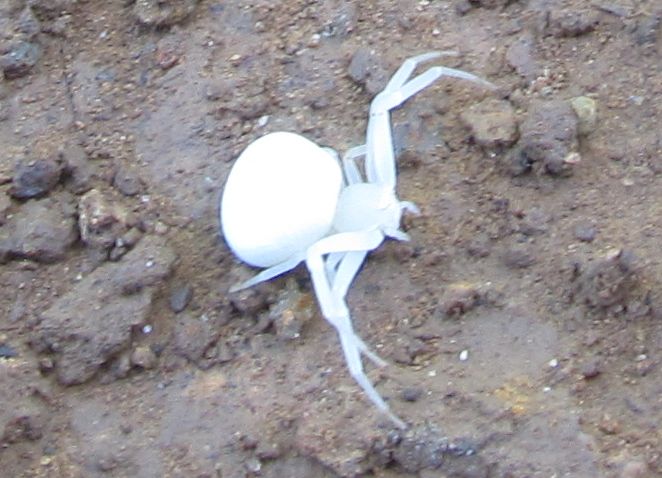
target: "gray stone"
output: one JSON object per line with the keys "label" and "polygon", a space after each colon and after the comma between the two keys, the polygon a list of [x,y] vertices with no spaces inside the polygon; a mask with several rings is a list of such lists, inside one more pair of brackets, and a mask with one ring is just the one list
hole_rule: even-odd
{"label": "gray stone", "polygon": [[46,158],[28,161],[22,161],[16,168],[13,177],[12,186],[9,191],[12,196],[19,199],[25,199],[43,196],[54,188],[59,182],[62,172],[62,164],[55,160],[50,158]]}
{"label": "gray stone", "polygon": [[56,353],[56,376],[61,384],[70,385],[82,383],[92,378],[101,366],[129,347],[133,331],[147,322],[153,298],[159,284],[170,274],[176,255],[161,237],[149,236],[142,239],[139,244],[118,263],[107,263],[99,267],[74,287],[72,291],[61,297],[41,316],[32,344],[38,351]]}
{"label": "gray stone", "polygon": [[30,201],[21,207],[7,222],[0,230],[0,261],[15,258],[23,258],[46,263],[55,262],[63,258],[68,247],[72,245],[77,239],[73,210],[65,202],[52,199],[43,199],[35,201]]}
{"label": "gray stone", "polygon": [[5,78],[9,80],[19,78],[28,74],[32,68],[36,65],[41,56],[41,47],[35,43],[26,41],[22,41],[12,45],[8,52],[0,56],[0,67],[2,70]]}
{"label": "gray stone", "polygon": [[170,307],[175,313],[179,313],[183,311],[188,305],[193,295],[193,289],[189,285],[185,284],[179,284],[172,290],[169,301]]}
{"label": "gray stone", "polygon": [[520,125],[520,139],[517,145],[511,152],[511,174],[516,175],[528,172],[535,168],[544,173],[557,176],[571,174],[574,166],[580,158],[577,152],[578,146],[578,118],[569,102],[558,100],[552,101],[536,101],[531,104],[524,120]]}
{"label": "gray stone", "polygon": [[139,176],[131,168],[121,167],[116,172],[113,181],[114,186],[125,196],[134,196],[140,193],[145,187]]}

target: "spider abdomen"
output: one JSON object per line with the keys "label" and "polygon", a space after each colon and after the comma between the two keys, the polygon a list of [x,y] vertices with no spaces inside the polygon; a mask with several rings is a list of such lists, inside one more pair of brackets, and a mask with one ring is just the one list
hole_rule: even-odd
{"label": "spider abdomen", "polygon": [[221,224],[226,242],[239,259],[253,266],[269,267],[284,261],[299,253],[329,233],[332,225],[342,184],[342,174],[337,158],[311,141],[295,133],[279,132],[266,135],[251,143],[242,153],[234,165],[228,178],[221,203]]}

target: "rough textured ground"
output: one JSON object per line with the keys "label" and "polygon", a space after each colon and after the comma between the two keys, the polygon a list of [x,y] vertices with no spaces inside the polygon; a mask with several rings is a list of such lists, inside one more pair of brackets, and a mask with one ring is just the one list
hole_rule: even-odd
{"label": "rough textured ground", "polygon": [[[662,222],[662,8],[657,0],[544,0],[368,1],[194,1],[0,0],[0,465],[4,477],[330,477],[337,476],[502,477],[653,477],[662,475]],[[320,317],[305,269],[242,294],[228,295],[228,286],[253,273],[234,259],[218,234],[218,199],[232,162],[249,142],[269,131],[291,130],[342,151],[363,142],[369,101],[406,57],[432,50],[456,50],[442,63],[478,74],[499,86],[496,92],[455,80],[443,79],[395,112],[400,197],[417,203],[423,214],[404,220],[412,243],[388,243],[372,254],[350,291],[349,302],[358,331],[392,366],[369,374],[396,413],[412,426],[399,432],[374,410],[348,375],[335,334]]]}

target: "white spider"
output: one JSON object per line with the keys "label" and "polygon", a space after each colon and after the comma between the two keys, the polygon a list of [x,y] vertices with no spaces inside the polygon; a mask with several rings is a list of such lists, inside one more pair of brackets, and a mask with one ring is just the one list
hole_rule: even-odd
{"label": "white spider", "polygon": [[[474,75],[455,69],[437,66],[410,80],[410,76],[419,63],[439,57],[443,52],[430,52],[406,60],[371,104],[365,145],[352,148],[343,156],[344,180],[337,154],[293,133],[280,132],[268,134],[256,140],[243,151],[230,172],[221,201],[221,224],[225,239],[232,251],[243,261],[251,265],[267,268],[249,280],[233,287],[231,291],[241,290],[285,273],[304,260],[310,272],[315,292],[324,317],[337,331],[350,373],[376,406],[401,428],[406,428],[405,423],[394,415],[366,376],[361,359],[361,353],[380,367],[387,364],[371,351],[353,329],[345,298],[351,283],[364,261],[368,252],[378,247],[386,237],[406,242],[410,237],[399,229],[402,211],[419,212],[413,203],[399,200],[396,196],[396,170],[390,121],[390,111],[441,77],[448,76],[473,81],[492,88],[491,84]],[[355,162],[359,157],[364,157],[365,181]]]}

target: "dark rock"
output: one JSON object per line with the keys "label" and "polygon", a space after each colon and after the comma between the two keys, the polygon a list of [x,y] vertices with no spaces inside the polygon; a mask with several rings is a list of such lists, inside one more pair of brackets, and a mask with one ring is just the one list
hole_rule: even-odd
{"label": "dark rock", "polygon": [[626,301],[629,294],[634,290],[637,280],[636,260],[633,254],[627,250],[619,249],[611,251],[604,257],[592,264],[585,272],[581,273],[575,285],[576,295],[590,307],[597,308],[607,308],[617,304],[622,304]]}
{"label": "dark rock", "polygon": [[8,344],[4,343],[0,343],[0,358],[12,358],[18,356],[18,352],[15,349],[15,348]]}
{"label": "dark rock", "polygon": [[46,194],[56,186],[60,179],[62,172],[62,164],[50,158],[45,158],[32,161],[24,161],[19,164],[16,169],[13,176],[12,186],[9,192],[13,197],[20,199],[25,199],[38,197]]}
{"label": "dark rock", "polygon": [[518,138],[518,129],[513,106],[507,101],[491,98],[472,106],[461,114],[461,120],[470,131],[473,139],[481,147],[492,150],[506,148],[514,144]]}
{"label": "dark rock", "polygon": [[175,313],[180,313],[187,307],[193,296],[193,290],[191,286],[186,284],[179,284],[172,290],[169,301],[170,307]]}
{"label": "dark rock", "polygon": [[404,470],[410,473],[416,473],[423,469],[436,469],[440,467],[444,460],[444,456],[448,449],[449,442],[448,438],[442,435],[435,429],[431,427],[422,427],[409,430],[402,437],[399,444],[393,452],[393,458]]}
{"label": "dark rock", "polygon": [[582,376],[585,380],[589,380],[594,378],[601,374],[601,365],[600,361],[596,359],[589,362],[585,364],[581,367],[581,372]]}
{"label": "dark rock", "polygon": [[150,26],[161,27],[171,26],[184,21],[187,17],[193,13],[199,0],[137,0],[134,6],[134,13],[139,21],[143,24]]}
{"label": "dark rock", "polygon": [[255,454],[257,458],[263,461],[274,460],[279,458],[283,455],[283,451],[281,446],[277,443],[272,442],[264,440],[261,440],[257,445],[255,449]]}
{"label": "dark rock", "polygon": [[467,252],[470,256],[480,258],[484,258],[489,256],[491,252],[492,246],[490,239],[487,235],[476,235],[471,238],[468,242],[466,246]]}
{"label": "dark rock", "polygon": [[550,21],[551,32],[557,37],[575,37],[592,32],[598,24],[598,18],[595,12],[591,10],[581,11],[567,9],[553,10]]}
{"label": "dark rock", "polygon": [[348,68],[348,73],[351,79],[357,83],[365,87],[370,94],[374,95],[382,91],[388,81],[388,74],[381,61],[369,48],[365,47],[358,49],[353,55]]}
{"label": "dark rock", "polygon": [[126,196],[134,196],[142,192],[145,187],[139,176],[131,168],[121,167],[116,172],[113,181],[114,186],[123,194]]}
{"label": "dark rock", "polygon": [[421,397],[423,393],[423,389],[419,387],[407,387],[401,391],[401,396],[404,401],[410,402],[414,402],[418,401]]}
{"label": "dark rock", "polygon": [[46,263],[55,262],[63,258],[68,247],[72,245],[77,239],[73,211],[64,202],[51,199],[44,199],[36,201],[30,201],[22,206],[17,213],[12,216],[0,230],[0,261],[12,258],[23,258]]}
{"label": "dark rock", "polygon": [[537,166],[541,172],[553,175],[564,175],[571,174],[573,165],[577,162],[579,157],[576,152],[578,147],[578,122],[577,117],[571,105],[564,101],[555,100],[551,101],[537,102],[532,103],[524,120],[520,125],[520,139],[510,156],[512,174],[517,175],[530,171]]}
{"label": "dark rock", "polygon": [[4,434],[0,438],[0,440],[9,443],[14,443],[22,441],[35,441],[40,439],[43,435],[43,421],[39,415],[30,414],[17,416],[12,420],[5,424]]}
{"label": "dark rock", "polygon": [[478,289],[474,285],[467,283],[456,283],[448,286],[444,292],[440,304],[440,309],[445,316],[451,316],[463,314],[475,307],[479,301],[480,295]]}
{"label": "dark rock", "polygon": [[0,66],[6,79],[10,80],[22,77],[28,74],[40,59],[41,55],[41,48],[35,43],[27,41],[22,41],[12,45],[8,52],[0,56]]}
{"label": "dark rock", "polygon": [[472,3],[468,0],[456,0],[454,3],[454,7],[457,14],[461,16],[465,15],[470,12],[473,8],[473,7]]}
{"label": "dark rock", "polygon": [[131,345],[132,332],[146,323],[157,286],[170,274],[176,256],[161,237],[147,236],[118,263],[107,263],[100,266],[65,295],[61,297],[43,313],[31,344],[40,352],[52,352],[56,354],[56,369],[58,381],[65,386],[82,383],[92,378],[100,367]]}
{"label": "dark rock", "polygon": [[258,288],[249,288],[230,294],[230,300],[231,304],[236,311],[244,315],[249,315],[254,316],[265,309],[266,309],[269,304],[268,295]]}

